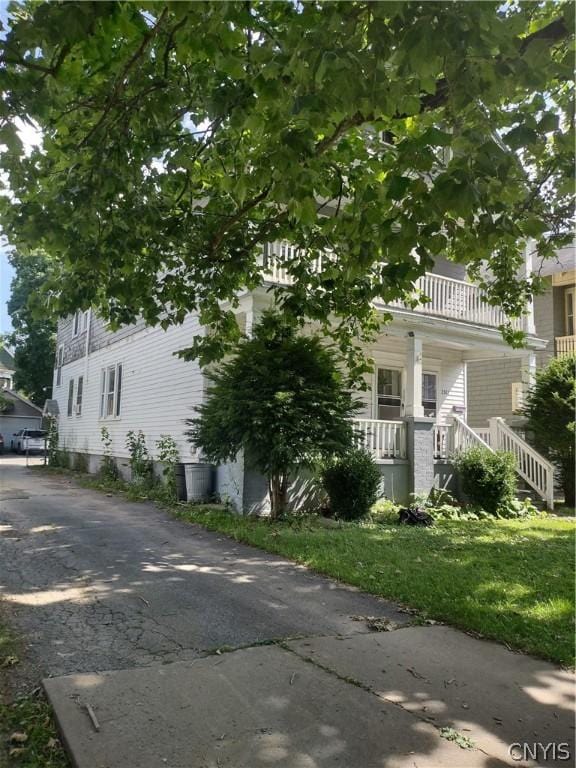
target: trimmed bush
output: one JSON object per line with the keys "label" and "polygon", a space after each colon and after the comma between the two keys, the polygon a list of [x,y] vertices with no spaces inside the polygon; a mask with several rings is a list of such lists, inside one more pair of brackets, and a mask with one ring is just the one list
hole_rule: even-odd
{"label": "trimmed bush", "polygon": [[354,520],[367,516],[378,498],[381,479],[376,463],[370,454],[360,449],[353,449],[324,468],[322,475],[322,483],[329,497],[331,510],[337,519],[346,520]]}
{"label": "trimmed bush", "polygon": [[475,447],[454,456],[453,462],[461,477],[463,490],[469,501],[494,516],[508,516],[508,510],[515,497],[516,485],[515,461],[512,454],[505,452],[493,452],[488,449],[480,447]]}

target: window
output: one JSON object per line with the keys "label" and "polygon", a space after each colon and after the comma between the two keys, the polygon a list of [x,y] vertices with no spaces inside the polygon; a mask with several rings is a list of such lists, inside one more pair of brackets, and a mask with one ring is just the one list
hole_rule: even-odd
{"label": "window", "polygon": [[69,417],[72,416],[73,411],[74,395],[74,379],[69,379],[68,397],[67,414]]}
{"label": "window", "polygon": [[59,345],[57,352],[57,369],[56,382],[56,386],[60,386],[62,382],[62,375],[63,357],[64,349],[62,345]]}
{"label": "window", "polygon": [[83,376],[79,376],[77,384],[76,401],[76,407],[75,411],[76,415],[81,415],[82,410],[83,388]]}
{"label": "window", "polygon": [[434,373],[423,373],[422,382],[422,404],[425,417],[437,417],[437,375]]}
{"label": "window", "polygon": [[122,378],[122,364],[116,364],[103,369],[101,375],[101,393],[100,418],[108,418],[120,415]]}
{"label": "window", "polygon": [[83,333],[87,330],[88,320],[88,311],[77,311],[74,316],[73,323],[73,338]]}
{"label": "window", "polygon": [[519,412],[523,409],[524,405],[524,386],[522,382],[514,382],[511,384],[512,406],[512,412],[515,413]]}
{"label": "window", "polygon": [[400,418],[401,414],[401,398],[402,376],[400,370],[379,368],[377,372],[377,418],[383,420],[395,420]]}
{"label": "window", "polygon": [[571,336],[575,334],[575,323],[574,316],[576,288],[571,287],[565,290],[564,298],[565,318],[565,336]]}

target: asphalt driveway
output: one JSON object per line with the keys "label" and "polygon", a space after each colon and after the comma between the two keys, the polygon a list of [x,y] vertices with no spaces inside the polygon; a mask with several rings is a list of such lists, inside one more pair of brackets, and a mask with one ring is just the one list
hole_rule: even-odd
{"label": "asphalt driveway", "polygon": [[[442,626],[408,626],[412,617],[391,604],[316,575],[299,566],[174,519],[147,503],[139,504],[74,486],[68,479],[27,468],[23,459],[0,458],[0,599],[13,627],[26,640],[28,661],[43,679],[74,764],[81,768],[257,768],[271,765],[284,768],[438,768],[442,766],[565,765],[566,748],[573,757],[574,677],[566,671]],[[359,616],[388,618],[393,631],[373,633]]]}
{"label": "asphalt driveway", "polygon": [[7,456],[0,460],[0,594],[8,604],[17,630],[29,640],[31,652],[41,661],[43,674],[53,676],[73,672],[118,669],[193,658],[207,651],[305,635],[349,634],[367,630],[351,617],[359,615],[377,615],[405,621],[393,605],[314,575],[299,566],[174,519],[149,503],[132,503],[94,491],[77,488],[64,476],[46,475],[25,467],[25,459]]}

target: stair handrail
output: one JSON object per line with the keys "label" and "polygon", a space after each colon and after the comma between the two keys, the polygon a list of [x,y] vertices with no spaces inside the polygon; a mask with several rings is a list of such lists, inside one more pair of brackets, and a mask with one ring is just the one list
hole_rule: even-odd
{"label": "stair handrail", "polygon": [[551,511],[554,507],[554,466],[506,424],[502,417],[494,417],[489,420],[491,435],[491,441],[498,450],[506,450],[514,454],[516,461],[516,471],[544,500]]}
{"label": "stair handrail", "polygon": [[[452,450],[457,451],[467,447],[465,443],[476,445],[487,449],[494,453],[493,448],[478,435],[461,417],[456,414],[451,414],[451,418],[453,422],[452,437]],[[467,440],[461,440],[461,432]]]}

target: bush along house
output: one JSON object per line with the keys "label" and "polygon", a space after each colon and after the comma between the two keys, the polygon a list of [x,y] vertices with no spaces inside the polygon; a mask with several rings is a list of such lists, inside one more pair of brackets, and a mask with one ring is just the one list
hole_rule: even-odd
{"label": "bush along house", "polygon": [[[466,279],[465,267],[439,258],[433,271],[420,279],[417,286],[430,300],[413,309],[398,301],[391,305],[375,302],[375,309],[393,316],[376,341],[365,352],[376,363],[362,395],[363,409],[355,419],[360,442],[373,454],[382,476],[383,495],[398,502],[406,502],[411,493],[428,493],[433,486],[454,489],[456,480],[450,457],[453,452],[476,444],[513,451],[519,475],[548,505],[552,505],[553,469],[501,418],[491,418],[474,430],[467,417],[467,366],[489,360],[515,361],[526,373],[523,386],[529,386],[534,357],[548,345],[534,333],[533,308],[514,324],[527,332],[527,347],[512,350],[502,338],[500,327],[507,320],[502,310],[486,302],[479,287]],[[165,330],[138,322],[113,333],[90,309],[59,321],[53,393],[58,422],[59,444],[73,458],[79,454],[92,472],[98,471],[105,449],[100,430],[105,427],[109,436],[109,451],[125,476],[129,470],[126,434],[131,430],[144,432],[151,457],[158,461],[157,441],[166,433],[175,439],[182,464],[198,465],[200,458],[185,436],[186,423],[206,395],[207,382],[198,363],[181,360],[174,353],[190,345],[194,336],[204,332],[196,314],[190,313],[181,325]],[[284,242],[273,242],[263,248],[262,263],[264,278],[261,287],[240,294],[236,311],[239,325],[248,335],[263,310],[273,301],[269,288],[290,280],[284,265],[294,247]],[[213,468],[213,491],[240,511],[264,510],[266,506],[267,488],[264,478],[246,466],[241,454],[235,461]]]}

